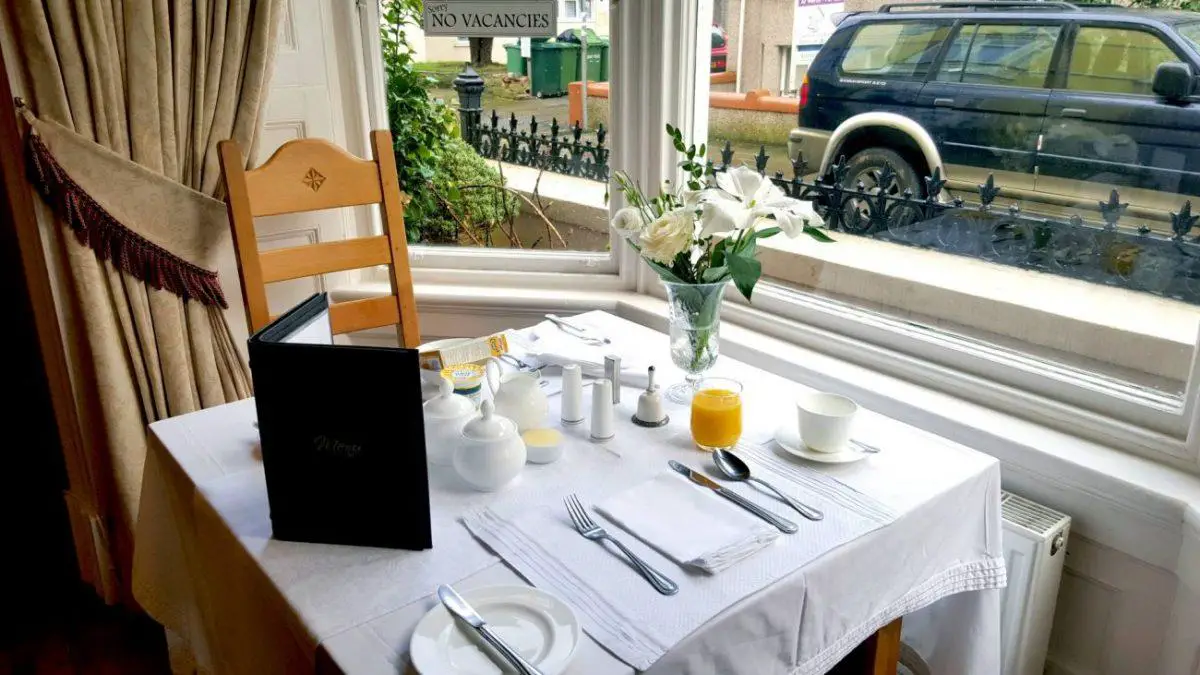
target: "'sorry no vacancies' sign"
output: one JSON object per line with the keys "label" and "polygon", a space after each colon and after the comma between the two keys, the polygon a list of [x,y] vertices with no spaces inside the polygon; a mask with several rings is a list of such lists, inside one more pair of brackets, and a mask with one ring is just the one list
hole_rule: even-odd
{"label": "'sorry no vacancies' sign", "polygon": [[557,33],[557,0],[426,0],[424,7],[424,31],[426,35],[437,35],[461,37],[550,37]]}

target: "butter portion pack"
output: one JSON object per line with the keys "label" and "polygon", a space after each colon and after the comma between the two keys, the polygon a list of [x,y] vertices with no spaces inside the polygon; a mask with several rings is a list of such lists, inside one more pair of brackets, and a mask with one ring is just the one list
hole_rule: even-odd
{"label": "butter portion pack", "polygon": [[477,362],[492,357],[497,357],[508,352],[509,348],[507,338],[502,332],[492,335],[473,339],[454,344],[421,351],[419,355],[420,368],[428,370],[440,371],[444,368],[460,364]]}

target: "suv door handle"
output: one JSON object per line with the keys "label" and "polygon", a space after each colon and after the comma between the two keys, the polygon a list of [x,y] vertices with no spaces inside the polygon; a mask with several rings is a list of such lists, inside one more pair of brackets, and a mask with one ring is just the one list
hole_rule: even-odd
{"label": "suv door handle", "polygon": [[1085,109],[1068,107],[1061,109],[1060,116],[1064,117],[1081,118],[1086,116],[1087,112]]}
{"label": "suv door handle", "polygon": [[933,105],[936,107],[950,107],[954,106],[955,100],[951,98],[938,97],[933,99]]}

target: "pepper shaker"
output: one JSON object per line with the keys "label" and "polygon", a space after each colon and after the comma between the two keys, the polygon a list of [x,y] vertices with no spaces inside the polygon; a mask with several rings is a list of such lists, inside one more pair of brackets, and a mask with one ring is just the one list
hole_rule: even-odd
{"label": "pepper shaker", "polygon": [[614,427],[614,408],[611,398],[612,383],[605,378],[592,383],[592,408],[590,437],[594,441],[604,441],[613,438],[615,434]]}
{"label": "pepper shaker", "polygon": [[582,375],[580,365],[572,363],[562,367],[562,384],[561,421],[563,425],[572,426],[580,424],[584,418],[582,410]]}

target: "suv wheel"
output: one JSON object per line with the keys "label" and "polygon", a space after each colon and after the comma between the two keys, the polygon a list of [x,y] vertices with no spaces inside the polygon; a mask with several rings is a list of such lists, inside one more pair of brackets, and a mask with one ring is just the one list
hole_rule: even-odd
{"label": "suv wheel", "polygon": [[[889,195],[899,197],[908,189],[914,197],[922,196],[921,180],[913,166],[898,153],[888,148],[876,147],[862,150],[851,157],[847,164],[847,171],[842,186],[849,190],[857,190],[860,181],[865,192],[873,196],[883,192]],[[913,210],[901,207],[903,202],[888,200],[885,214],[874,214],[876,207],[875,200],[853,197],[846,201],[843,207],[844,212],[843,227],[846,231],[857,234],[867,234],[880,229],[881,223],[889,227],[909,225],[913,220]],[[871,217],[886,214],[885,218]],[[890,222],[894,219],[905,222]]]}

